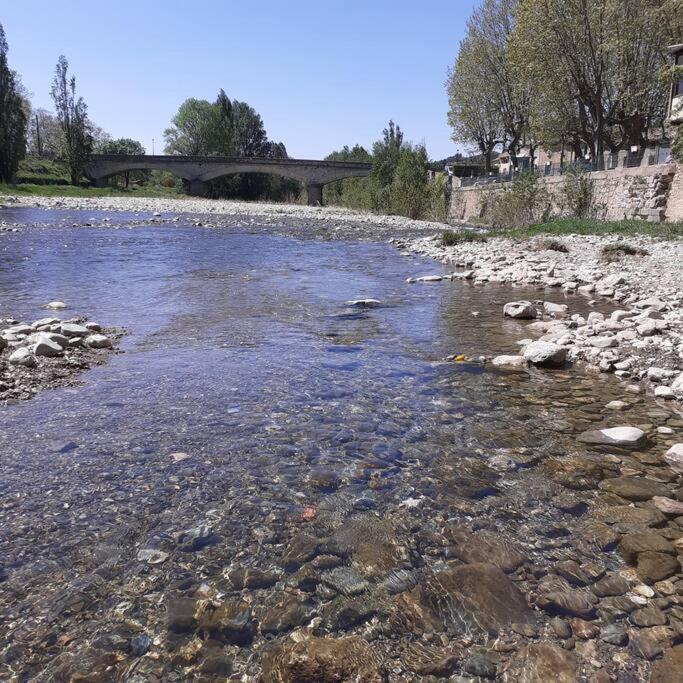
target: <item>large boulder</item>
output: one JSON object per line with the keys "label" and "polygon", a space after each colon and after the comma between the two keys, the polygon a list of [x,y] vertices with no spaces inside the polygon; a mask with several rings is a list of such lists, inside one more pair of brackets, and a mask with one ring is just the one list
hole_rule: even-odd
{"label": "large boulder", "polygon": [[339,683],[343,681],[362,681],[366,683],[382,683],[387,677],[379,659],[366,640],[356,636],[344,638],[324,638],[311,636],[297,642],[290,640],[284,640],[276,643],[263,657],[260,683]]}
{"label": "large boulder", "polygon": [[29,349],[25,347],[22,347],[15,350],[9,357],[9,362],[14,365],[18,365],[26,367],[34,367],[36,364],[36,359]]}
{"label": "large boulder", "polygon": [[663,459],[676,473],[683,473],[683,443],[679,443],[674,445],[664,454]]}
{"label": "large boulder", "polygon": [[76,337],[88,335],[90,333],[89,329],[82,325],[77,324],[73,323],[61,323],[60,330],[63,335],[67,337]]}
{"label": "large boulder", "polygon": [[110,338],[104,335],[100,334],[91,334],[85,338],[84,344],[91,348],[112,348],[113,344]]}
{"label": "large boulder", "polygon": [[418,614],[421,622],[425,624],[427,630],[451,630],[462,633],[482,632],[494,635],[512,623],[529,623],[533,621],[532,613],[523,594],[498,566],[486,563],[473,563],[444,570],[428,577],[405,597],[407,610]]}
{"label": "large boulder", "polygon": [[551,342],[536,341],[529,344],[525,347],[523,355],[524,359],[534,365],[541,367],[559,367],[565,364],[567,353],[566,349]]}
{"label": "large boulder", "polygon": [[517,319],[535,319],[538,315],[536,307],[529,301],[522,300],[520,301],[510,302],[504,305],[504,309],[503,311],[505,316]]}
{"label": "large boulder", "polygon": [[642,443],[645,437],[645,433],[640,429],[632,426],[621,426],[617,427],[586,431],[579,435],[578,440],[583,443],[594,445],[616,446],[628,448],[636,448]]}
{"label": "large boulder", "polygon": [[33,345],[32,349],[35,356],[55,357],[63,355],[63,349],[59,344],[48,339],[44,339],[37,342]]}

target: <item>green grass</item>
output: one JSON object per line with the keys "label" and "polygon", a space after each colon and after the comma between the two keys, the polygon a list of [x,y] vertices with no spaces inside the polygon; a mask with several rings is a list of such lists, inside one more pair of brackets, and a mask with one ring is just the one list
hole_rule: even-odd
{"label": "green grass", "polygon": [[70,179],[68,169],[65,163],[49,159],[32,157],[27,157],[19,162],[19,167],[17,171],[17,179],[19,183],[51,184],[52,185],[64,185],[69,184]]}
{"label": "green grass", "polygon": [[131,186],[127,189],[109,187],[105,188],[83,187],[67,185],[48,185],[26,184],[8,185],[0,184],[0,195],[33,196],[60,197],[112,197],[116,196],[135,197],[186,197],[173,188],[151,185],[141,186]]}
{"label": "green grass", "polygon": [[491,232],[487,234],[516,238],[527,238],[536,236],[587,235],[647,236],[666,240],[677,239],[683,239],[683,222],[671,223],[654,223],[641,220],[607,221],[601,221],[586,219],[557,219],[510,230]]}

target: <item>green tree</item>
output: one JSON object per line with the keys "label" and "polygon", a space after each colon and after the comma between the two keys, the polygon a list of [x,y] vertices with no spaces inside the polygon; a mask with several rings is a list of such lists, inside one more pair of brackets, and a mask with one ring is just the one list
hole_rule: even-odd
{"label": "green tree", "polygon": [[82,97],[76,97],[76,76],[68,77],[68,62],[62,54],[56,66],[51,93],[53,99],[55,103],[56,114],[64,135],[66,161],[68,162],[72,185],[78,185],[82,177],[83,172],[92,152],[93,141],[89,128],[90,124],[87,115],[87,107]]}
{"label": "green tree", "polygon": [[403,133],[398,125],[390,119],[388,127],[383,130],[383,138],[373,143],[373,167],[371,175],[370,189],[372,208],[377,211],[387,213],[391,208],[391,188],[397,169],[403,144]]}
{"label": "green tree", "polygon": [[415,219],[422,217],[429,203],[429,188],[428,159],[424,145],[413,146],[407,143],[400,150],[399,157],[391,187],[391,212]]}
{"label": "green tree", "polygon": [[[356,209],[367,209],[371,208],[369,178],[347,178],[324,186],[323,190],[324,204],[329,204],[345,206]],[[372,163],[372,156],[365,148],[356,144],[352,149],[347,146],[326,156],[325,160]]]}
{"label": "green tree", "polygon": [[598,166],[602,164],[605,150],[616,151],[633,145],[644,146],[649,130],[662,123],[667,94],[656,75],[665,63],[665,46],[681,33],[680,0],[519,0],[514,31],[510,40],[510,62],[518,80],[534,94],[536,115],[531,119],[535,130],[545,139],[565,140],[585,145]]}
{"label": "green tree", "polygon": [[50,111],[40,108],[32,112],[28,129],[28,151],[30,155],[54,159],[66,157],[63,131],[57,118]]}
{"label": "green tree", "polygon": [[172,125],[163,132],[166,143],[166,153],[187,156],[204,156],[215,155],[220,137],[219,131],[221,126],[221,113],[218,107],[208,101],[189,98],[181,104],[178,111],[172,120]]}
{"label": "green tree", "polygon": [[488,65],[474,38],[469,35],[462,41],[454,66],[449,72],[446,85],[449,103],[448,121],[453,131],[452,137],[454,141],[474,144],[482,154],[487,174],[492,170],[492,156],[496,146],[503,143],[505,138],[501,111],[497,103],[498,95],[494,81],[488,77]]}
{"label": "green tree", "polygon": [[25,154],[27,117],[24,100],[21,94],[17,76],[9,67],[7,59],[8,47],[3,27],[0,23],[0,181],[9,182],[13,181],[20,161]]}
{"label": "green tree", "polygon": [[[96,152],[102,154],[127,155],[144,155],[146,152],[142,144],[138,141],[128,138],[120,138],[107,141],[96,146]],[[127,171],[122,174],[124,179],[124,188],[128,188],[130,183],[131,177],[134,181],[141,182],[146,182],[149,178],[149,171]]]}

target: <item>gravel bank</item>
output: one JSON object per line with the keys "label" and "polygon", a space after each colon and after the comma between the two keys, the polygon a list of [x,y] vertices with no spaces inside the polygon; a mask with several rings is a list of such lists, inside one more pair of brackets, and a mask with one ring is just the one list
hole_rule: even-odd
{"label": "gravel bank", "polygon": [[[183,220],[209,227],[258,227],[262,228],[283,227],[285,221],[288,233],[296,232],[304,236],[343,239],[388,239],[399,235],[406,237],[431,234],[449,227],[444,224],[425,221],[417,221],[399,216],[384,216],[337,207],[311,207],[302,205],[257,203],[221,200],[109,197],[105,198],[43,197],[38,196],[28,197],[7,195],[0,197],[0,206],[25,207],[48,209],[139,213],[139,223],[179,222]],[[317,229],[316,235],[310,235],[312,227]]]}
{"label": "gravel bank", "polygon": [[[560,288],[567,294],[566,306],[559,306],[542,301],[518,303],[504,312],[510,317],[528,321],[525,337],[520,343],[522,356],[511,355],[508,362],[500,360],[497,364],[522,365],[520,358],[529,360],[543,346],[548,354],[561,349],[560,355],[570,360],[583,361],[603,372],[613,372],[627,384],[626,392],[639,391],[634,382],[641,382],[659,398],[678,408],[683,397],[683,243],[656,241],[647,237],[630,238],[627,242],[616,237],[568,236],[551,240],[540,238],[517,241],[502,238],[447,247],[442,246],[438,235],[407,241],[395,240],[396,245],[407,252],[429,256],[455,268],[452,278],[462,278],[477,286],[492,283]],[[587,297],[590,301],[611,300],[616,309],[608,317],[596,311],[585,317],[571,312],[573,296]],[[417,273],[416,282],[439,281]]]}
{"label": "gravel bank", "polygon": [[[28,324],[15,319],[0,320],[0,405],[33,398],[40,390],[76,384],[78,374],[91,367],[104,363],[114,350],[114,343],[124,335],[122,330],[104,329],[97,323],[81,318],[62,319],[56,316],[48,316]],[[63,302],[54,302],[47,307],[57,311],[65,308]]]}

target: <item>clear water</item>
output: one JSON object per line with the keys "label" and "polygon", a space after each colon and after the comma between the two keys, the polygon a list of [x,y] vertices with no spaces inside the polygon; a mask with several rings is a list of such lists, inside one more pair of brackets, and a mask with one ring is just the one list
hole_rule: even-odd
{"label": "clear water", "polygon": [[[63,649],[55,640],[67,633],[78,638],[76,649],[92,647],[93,635],[112,632],[121,604],[135,603],[129,614],[152,639],[166,639],[163,604],[183,576],[210,585],[234,565],[276,569],[288,538],[303,527],[323,537],[362,509],[374,509],[379,519],[390,519],[405,501],[423,499],[414,512],[416,526],[427,528],[433,515],[454,512],[454,501],[480,499],[494,483],[518,504],[526,499],[518,485],[529,474],[505,473],[503,485],[486,460],[497,453],[537,451],[542,456],[568,453],[577,432],[612,418],[599,412],[606,402],[621,395],[617,381],[576,371],[500,373],[476,364],[442,363],[446,355],[515,353],[515,341],[525,336],[523,324],[502,319],[502,304],[517,297],[564,301],[562,293],[453,282],[408,286],[406,277],[440,272],[436,263],[399,255],[390,245],[297,239],[216,229],[177,226],[70,228],[71,215],[14,210],[1,216],[36,226],[0,236],[0,316],[31,320],[44,316],[43,304],[58,298],[70,305],[65,315],[80,315],[130,331],[109,363],[84,373],[78,387],[45,391],[29,402],[0,408],[2,523],[0,527],[0,559],[8,575],[0,615],[8,635],[4,672],[41,672]],[[217,540],[198,552],[179,552],[170,540],[178,531],[209,523]],[[237,672],[258,672],[260,637],[232,654]],[[136,559],[140,548],[166,548],[170,559],[152,567]],[[161,644],[154,646],[161,652],[157,665],[165,671],[182,671]],[[346,300],[375,297],[383,304],[365,311],[348,307]],[[496,524],[515,534],[515,514],[499,512]],[[250,598],[257,612],[269,593],[256,590]],[[319,472],[333,475],[333,486],[320,485]],[[74,595],[87,596],[78,610],[68,600]],[[586,309],[580,298],[569,299],[573,311]],[[191,456],[178,463],[170,455],[179,451]],[[314,510],[314,519],[302,521],[306,509]],[[313,600],[319,610],[325,596]]]}

